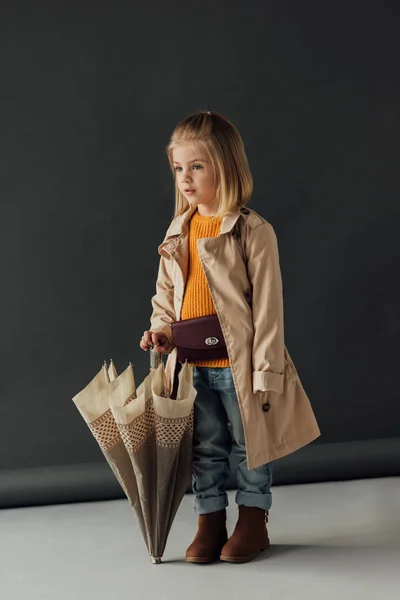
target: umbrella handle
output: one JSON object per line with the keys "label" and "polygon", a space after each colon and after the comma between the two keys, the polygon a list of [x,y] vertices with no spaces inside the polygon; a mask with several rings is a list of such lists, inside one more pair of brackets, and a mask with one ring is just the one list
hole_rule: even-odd
{"label": "umbrella handle", "polygon": [[159,353],[154,350],[154,345],[150,345],[150,371],[156,370],[162,361],[162,353]]}
{"label": "umbrella handle", "polygon": [[[150,372],[152,372],[156,371],[162,362],[162,353],[159,353],[154,350],[154,345],[149,345],[150,351]],[[162,397],[169,398],[171,397],[171,393],[169,389],[165,387],[164,388],[161,394]]]}

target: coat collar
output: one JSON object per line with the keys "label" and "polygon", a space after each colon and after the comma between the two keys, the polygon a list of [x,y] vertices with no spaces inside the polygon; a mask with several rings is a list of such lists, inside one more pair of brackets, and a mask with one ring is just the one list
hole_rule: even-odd
{"label": "coat collar", "polygon": [[[186,227],[188,222],[196,210],[196,206],[191,206],[183,214],[175,218],[167,231],[166,236],[166,240],[170,237],[180,235]],[[228,233],[233,227],[241,214],[239,208],[226,214],[223,218],[221,226],[220,234]]]}
{"label": "coat collar", "polygon": [[[179,244],[182,235],[186,228],[189,221],[196,210],[197,206],[191,206],[185,212],[174,219],[168,229],[164,240],[158,248],[158,252],[161,254],[162,250],[169,250]],[[241,214],[240,209],[238,208],[229,212],[223,217],[221,225],[220,234],[225,234],[232,230]]]}

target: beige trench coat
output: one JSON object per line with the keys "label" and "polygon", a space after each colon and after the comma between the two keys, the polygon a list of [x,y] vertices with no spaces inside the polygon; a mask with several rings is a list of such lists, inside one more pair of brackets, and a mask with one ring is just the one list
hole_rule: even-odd
{"label": "beige trench coat", "polygon": [[[284,343],[284,321],[282,283],[276,235],[271,224],[253,210],[243,207],[229,213],[223,218],[219,237],[198,239],[197,245],[200,259],[226,342],[228,354],[244,428],[248,468],[254,468],[282,457],[315,440],[320,434],[316,419],[293,362]],[[193,205],[182,215],[173,220],[159,249],[160,260],[155,293],[152,299],[151,331],[162,332],[172,341],[170,322],[180,320],[182,303],[188,271],[189,221],[195,209]],[[168,384],[171,389],[178,365],[176,347],[168,355],[166,366]],[[242,258],[241,245],[235,229],[240,233],[246,254],[247,270]]]}

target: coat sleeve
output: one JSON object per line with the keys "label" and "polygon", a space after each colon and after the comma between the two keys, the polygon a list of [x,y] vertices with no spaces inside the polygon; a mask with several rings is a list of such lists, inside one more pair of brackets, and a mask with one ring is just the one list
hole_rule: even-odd
{"label": "coat sleeve", "polygon": [[173,345],[172,333],[170,324],[175,321],[174,298],[174,285],[169,270],[170,268],[169,259],[161,255],[160,259],[156,285],[156,292],[151,300],[153,311],[150,320],[150,327],[152,332],[164,333]]}
{"label": "coat sleeve", "polygon": [[284,368],[284,325],[283,292],[277,238],[274,230],[271,224],[264,221],[261,225],[249,230],[246,246],[248,276],[252,287],[252,311],[254,331],[254,336],[252,348],[253,375],[253,392],[271,390],[283,394]]}

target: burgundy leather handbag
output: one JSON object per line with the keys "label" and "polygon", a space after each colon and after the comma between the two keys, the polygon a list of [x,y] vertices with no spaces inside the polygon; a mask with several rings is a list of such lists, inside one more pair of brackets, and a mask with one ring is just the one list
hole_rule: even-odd
{"label": "burgundy leather handbag", "polygon": [[178,360],[183,364],[186,360],[189,362],[195,362],[226,358],[228,358],[227,349],[218,317],[215,313],[214,315],[200,317],[173,322],[171,325],[173,340],[177,348]]}

